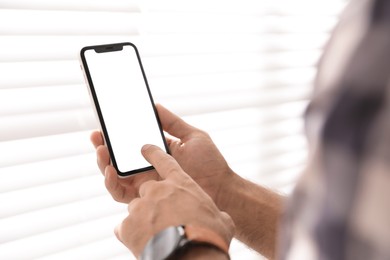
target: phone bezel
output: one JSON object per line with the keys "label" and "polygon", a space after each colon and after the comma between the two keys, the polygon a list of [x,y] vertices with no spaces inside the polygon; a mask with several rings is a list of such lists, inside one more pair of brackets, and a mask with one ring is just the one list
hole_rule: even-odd
{"label": "phone bezel", "polygon": [[124,46],[128,45],[134,48],[141,71],[151,104],[153,108],[154,113],[164,145],[165,151],[170,154],[169,148],[165,137],[160,119],[155,105],[141,60],[140,55],[137,48],[133,43],[127,42],[121,42],[123,43],[118,43],[98,45],[88,46],[81,48],[80,55],[83,73],[84,73],[89,93],[94,105],[96,115],[97,115],[103,136],[105,144],[106,144],[109,152],[111,164],[113,165],[117,172],[120,177],[126,177],[131,176],[135,174],[146,172],[154,169],[153,165],[142,168],[132,170],[125,172],[121,172],[118,168],[117,164],[112,147],[109,136],[101,110],[91,76],[85,56],[85,52],[89,50],[93,50],[99,53],[109,52],[116,51],[122,51]]}

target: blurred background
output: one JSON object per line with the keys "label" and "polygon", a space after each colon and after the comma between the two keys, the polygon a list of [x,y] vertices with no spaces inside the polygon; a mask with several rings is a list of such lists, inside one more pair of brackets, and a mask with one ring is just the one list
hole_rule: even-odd
{"label": "blurred background", "polygon": [[[126,206],[114,202],[104,188],[103,178],[97,168],[95,154],[88,138],[92,130],[98,128],[78,60],[78,53],[83,46],[128,41],[137,44],[154,99],[196,126],[208,131],[234,170],[242,176],[285,194],[291,192],[305,164],[307,153],[303,129],[302,115],[310,97],[318,60],[347,0],[314,1],[310,0],[138,0],[0,0],[0,259],[128,259],[134,257],[114,236],[113,229],[126,215]],[[260,255],[248,249],[238,241],[234,241],[231,248],[231,259],[263,259]]]}

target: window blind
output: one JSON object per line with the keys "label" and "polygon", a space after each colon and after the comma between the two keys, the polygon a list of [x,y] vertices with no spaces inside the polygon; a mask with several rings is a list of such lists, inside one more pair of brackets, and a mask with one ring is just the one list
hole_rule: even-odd
{"label": "window blind", "polygon": [[[301,117],[309,98],[318,58],[346,0],[331,0],[319,2],[306,0],[260,0],[223,1],[187,0],[147,1],[125,0],[108,1],[100,0],[0,0],[0,259],[130,259],[132,254],[114,238],[113,228],[126,215],[126,205],[115,203],[104,189],[103,178],[98,171],[94,152],[89,140],[90,132],[98,127],[78,63],[78,53],[82,46],[116,42],[130,41],[138,46],[154,98],[194,125],[208,131],[234,170],[242,176],[285,193],[290,193],[306,160],[306,148]],[[232,259],[257,259],[262,258],[235,241],[232,246]]]}

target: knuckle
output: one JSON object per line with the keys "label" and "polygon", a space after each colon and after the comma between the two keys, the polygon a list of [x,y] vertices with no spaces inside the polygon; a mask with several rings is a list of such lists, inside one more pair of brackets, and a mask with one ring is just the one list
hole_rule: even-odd
{"label": "knuckle", "polygon": [[141,200],[138,198],[136,198],[132,200],[128,205],[128,211],[129,213],[135,211],[133,212],[137,212],[140,207],[142,206],[141,204]]}
{"label": "knuckle", "polygon": [[107,148],[103,145],[99,145],[96,149],[96,152],[99,159],[100,156],[100,158],[104,156],[106,153]]}
{"label": "knuckle", "polygon": [[224,222],[228,227],[228,228],[234,232],[235,228],[235,224],[233,220],[229,214],[223,211],[221,213],[222,218]]}
{"label": "knuckle", "polygon": [[209,133],[201,129],[197,129],[197,133],[201,136],[208,138],[210,138],[210,137]]}
{"label": "knuckle", "polygon": [[102,168],[100,169],[104,169],[104,168],[109,162],[108,157],[109,159],[107,148],[105,146],[101,145],[97,147],[96,152],[97,160],[97,164]]}
{"label": "knuckle", "polygon": [[123,202],[122,198],[117,194],[115,193],[111,193],[111,195],[114,200],[115,201],[121,203]]}
{"label": "knuckle", "polygon": [[126,203],[126,200],[125,195],[126,195],[124,190],[116,189],[108,185],[106,185],[107,189],[111,195],[113,199],[117,202],[122,203]]}
{"label": "knuckle", "polygon": [[168,177],[169,176],[177,176],[179,175],[181,170],[176,167],[173,165],[169,165],[167,168]]}

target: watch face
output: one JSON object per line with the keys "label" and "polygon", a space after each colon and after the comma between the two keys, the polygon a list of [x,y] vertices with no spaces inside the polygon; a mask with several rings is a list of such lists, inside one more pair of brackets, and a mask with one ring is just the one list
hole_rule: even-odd
{"label": "watch face", "polygon": [[181,227],[170,227],[160,232],[151,239],[146,245],[141,257],[142,260],[148,260],[165,259],[177,248],[181,241],[183,237],[184,233],[184,229]]}

